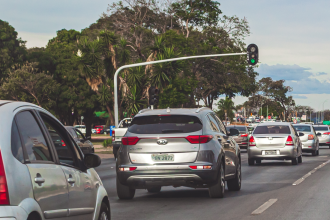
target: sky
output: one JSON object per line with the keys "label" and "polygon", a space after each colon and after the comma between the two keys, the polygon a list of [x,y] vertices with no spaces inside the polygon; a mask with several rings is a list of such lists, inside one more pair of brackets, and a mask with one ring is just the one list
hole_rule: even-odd
{"label": "sky", "polygon": [[[292,94],[297,104],[310,106],[317,110],[323,110],[323,102],[325,109],[330,109],[330,43],[329,39],[330,33],[330,15],[329,11],[330,5],[330,0],[317,0],[313,1],[307,0],[278,0],[274,1],[258,0],[220,0],[221,8],[224,15],[231,16],[235,15],[241,18],[246,18],[250,25],[251,35],[245,39],[246,44],[255,43],[259,48],[259,79],[263,77],[271,77],[275,80],[285,79],[287,85],[293,88]],[[7,21],[15,28],[21,38],[26,41],[27,47],[44,47],[50,39],[56,36],[56,31],[63,29],[74,29],[79,31],[87,27],[94,22],[107,10],[107,6],[114,0],[68,0],[45,1],[41,0],[15,0],[11,1],[5,0],[0,0],[0,19]],[[241,104],[247,98],[238,96],[234,100],[235,104]]]}

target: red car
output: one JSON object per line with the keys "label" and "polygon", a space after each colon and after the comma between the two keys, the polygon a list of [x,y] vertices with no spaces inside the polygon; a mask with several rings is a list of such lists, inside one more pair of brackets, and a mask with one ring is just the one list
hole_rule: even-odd
{"label": "red car", "polygon": [[104,132],[104,127],[101,125],[97,125],[95,126],[94,127],[95,131],[96,129],[96,134],[103,134]]}

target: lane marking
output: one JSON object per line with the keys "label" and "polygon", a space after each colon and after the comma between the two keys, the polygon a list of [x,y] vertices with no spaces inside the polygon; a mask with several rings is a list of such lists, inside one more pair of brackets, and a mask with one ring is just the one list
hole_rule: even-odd
{"label": "lane marking", "polygon": [[301,178],[296,181],[291,185],[295,186],[298,185],[303,182],[303,181],[314,173],[319,169],[323,167],[327,164],[330,163],[330,160],[328,160],[312,170],[306,174]]}
{"label": "lane marking", "polygon": [[276,202],[277,202],[278,199],[270,199],[262,205],[251,213],[251,215],[258,215],[262,213],[266,210]]}

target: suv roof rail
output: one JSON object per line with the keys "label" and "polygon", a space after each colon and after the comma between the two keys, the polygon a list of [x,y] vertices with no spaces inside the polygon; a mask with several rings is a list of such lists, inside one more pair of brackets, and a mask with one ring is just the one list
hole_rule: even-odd
{"label": "suv roof rail", "polygon": [[140,114],[150,110],[153,110],[151,109],[144,109],[140,110],[137,114]]}
{"label": "suv roof rail", "polygon": [[209,109],[212,110],[210,108],[206,107],[200,107],[202,108],[198,108],[195,113],[198,113],[203,110]]}

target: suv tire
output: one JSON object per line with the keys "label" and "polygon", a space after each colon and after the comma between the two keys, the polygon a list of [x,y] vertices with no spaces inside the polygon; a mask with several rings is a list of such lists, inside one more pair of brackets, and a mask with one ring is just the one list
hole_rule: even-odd
{"label": "suv tire", "polygon": [[159,193],[161,190],[161,186],[155,186],[153,187],[146,188],[148,189],[146,190],[150,193]]}
{"label": "suv tire", "polygon": [[298,158],[298,163],[302,163],[302,156],[301,154]]}
{"label": "suv tire", "polygon": [[312,152],[312,156],[317,156],[317,150],[315,150]]}
{"label": "suv tire", "polygon": [[248,158],[248,164],[249,166],[253,166],[254,165],[254,161],[256,160]]}
{"label": "suv tire", "polygon": [[227,186],[229,191],[239,191],[241,188],[241,162],[239,162],[236,170],[235,178],[227,181]]}
{"label": "suv tire", "polygon": [[218,179],[216,184],[210,187],[209,188],[209,196],[212,198],[222,198],[224,197],[225,185],[224,171],[224,167],[222,163],[221,162],[219,170]]}
{"label": "suv tire", "polygon": [[130,199],[134,198],[135,193],[135,189],[131,188],[120,183],[119,179],[118,178],[117,176],[116,180],[116,184],[117,194],[120,200],[121,199]]}
{"label": "suv tire", "polygon": [[109,220],[111,219],[110,215],[110,211],[108,206],[103,202],[100,209],[100,212],[98,220]]}
{"label": "suv tire", "polygon": [[261,164],[261,159],[257,159],[256,162],[256,164]]}
{"label": "suv tire", "polygon": [[296,156],[295,158],[292,159],[292,165],[297,165],[298,164],[298,160]]}

